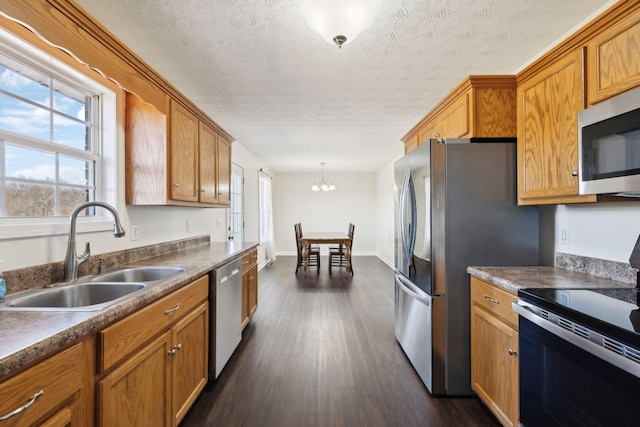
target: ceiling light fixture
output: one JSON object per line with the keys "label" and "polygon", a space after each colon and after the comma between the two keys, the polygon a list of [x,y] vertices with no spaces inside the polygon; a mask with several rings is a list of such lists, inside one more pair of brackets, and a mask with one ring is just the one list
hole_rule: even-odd
{"label": "ceiling light fixture", "polygon": [[370,25],[373,20],[378,4],[378,0],[306,0],[303,6],[306,20],[309,26],[326,40],[330,43],[334,43],[340,48],[345,44],[352,41],[365,29]]}
{"label": "ceiling light fixture", "polygon": [[324,168],[325,162],[321,162],[322,172],[322,177],[320,181],[318,182],[319,181],[314,182],[313,187],[312,185],[312,190],[316,192],[321,190],[326,192],[327,191],[332,191],[336,189],[336,188],[332,181],[329,185],[325,180],[324,175]]}

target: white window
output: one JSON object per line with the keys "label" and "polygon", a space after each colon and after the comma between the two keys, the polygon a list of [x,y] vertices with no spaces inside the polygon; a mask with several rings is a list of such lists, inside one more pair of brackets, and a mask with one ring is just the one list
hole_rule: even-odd
{"label": "white window", "polygon": [[[0,30],[0,238],[10,238],[67,233],[68,215],[75,206],[86,201],[102,200],[115,205],[115,93],[59,61],[8,33]],[[100,210],[92,209],[82,213],[88,216],[78,222],[80,231],[96,231],[111,227],[113,221]]]}

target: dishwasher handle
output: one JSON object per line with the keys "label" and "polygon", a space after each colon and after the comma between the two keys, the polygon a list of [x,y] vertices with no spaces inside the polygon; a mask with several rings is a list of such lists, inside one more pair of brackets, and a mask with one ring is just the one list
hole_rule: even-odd
{"label": "dishwasher handle", "polygon": [[221,284],[225,282],[237,274],[240,273],[241,270],[239,268],[235,268],[228,274],[222,277],[219,282]]}

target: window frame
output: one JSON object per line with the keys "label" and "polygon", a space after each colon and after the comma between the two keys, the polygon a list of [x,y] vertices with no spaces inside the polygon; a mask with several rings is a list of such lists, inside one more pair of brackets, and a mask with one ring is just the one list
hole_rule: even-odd
{"label": "window frame", "polygon": [[[81,87],[95,94],[92,108],[96,110],[92,138],[96,148],[93,153],[99,157],[96,161],[95,188],[95,200],[103,201],[118,208],[117,147],[116,125],[117,121],[117,95],[114,90],[96,81],[78,70],[0,27],[0,50],[4,54],[54,78],[55,81],[76,87]],[[69,216],[52,216],[50,217],[0,217],[0,240],[34,237],[44,237],[69,233]],[[113,218],[104,209],[97,209],[91,217],[79,216],[77,220],[77,233],[111,230],[113,226]],[[8,135],[13,133],[2,130]]]}

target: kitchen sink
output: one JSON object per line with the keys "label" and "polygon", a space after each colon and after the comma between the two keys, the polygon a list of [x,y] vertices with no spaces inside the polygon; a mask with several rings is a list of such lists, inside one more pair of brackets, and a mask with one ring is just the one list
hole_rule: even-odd
{"label": "kitchen sink", "polygon": [[100,274],[94,277],[91,281],[110,282],[151,282],[159,280],[164,280],[185,271],[185,269],[181,267],[142,266],[138,266],[134,267],[126,267],[112,271]]}
{"label": "kitchen sink", "polygon": [[4,304],[0,304],[0,310],[31,311],[91,311],[103,309],[120,299],[146,287],[145,283],[108,283],[92,282],[90,283],[78,283],[55,288],[41,289],[34,291],[28,291],[8,296]]}

